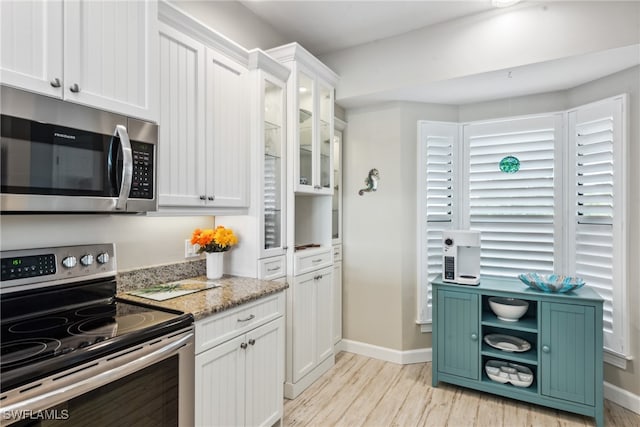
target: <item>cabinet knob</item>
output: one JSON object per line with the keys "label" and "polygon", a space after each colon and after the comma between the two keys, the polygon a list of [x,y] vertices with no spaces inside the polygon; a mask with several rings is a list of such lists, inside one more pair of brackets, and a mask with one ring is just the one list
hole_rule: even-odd
{"label": "cabinet knob", "polygon": [[550,350],[549,346],[545,345],[542,346],[542,351],[545,353],[549,353],[550,351]]}
{"label": "cabinet knob", "polygon": [[207,200],[212,201],[215,199],[215,196],[209,196],[208,195]]}
{"label": "cabinet knob", "polygon": [[50,81],[50,85],[55,88],[60,88],[61,86],[61,82],[59,78],[54,78],[54,79]]}
{"label": "cabinet knob", "polygon": [[74,83],[69,89],[71,92],[76,93],[80,92],[80,88],[78,84],[76,83]]}
{"label": "cabinet knob", "polygon": [[242,349],[246,349],[247,347],[247,343],[243,342],[243,344],[242,342],[240,346]]}
{"label": "cabinet knob", "polygon": [[251,339],[247,342],[251,345],[255,345],[255,339]]}
{"label": "cabinet knob", "polygon": [[476,333],[472,333],[471,336],[471,340],[473,341],[477,341],[478,339],[478,335]]}
{"label": "cabinet knob", "polygon": [[199,198],[201,200],[206,200],[206,196],[204,195],[200,195]]}

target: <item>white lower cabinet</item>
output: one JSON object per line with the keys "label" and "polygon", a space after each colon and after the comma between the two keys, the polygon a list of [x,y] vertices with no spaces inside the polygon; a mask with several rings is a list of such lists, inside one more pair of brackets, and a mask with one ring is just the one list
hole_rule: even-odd
{"label": "white lower cabinet", "polygon": [[195,358],[195,426],[271,426],[283,417],[284,348],[284,293],[282,292],[196,322],[196,351],[200,351]]}
{"label": "white lower cabinet", "polygon": [[292,382],[297,383],[333,354],[332,303],[332,286],[333,266],[295,277],[293,285],[290,289],[293,301],[291,314],[292,334]]}

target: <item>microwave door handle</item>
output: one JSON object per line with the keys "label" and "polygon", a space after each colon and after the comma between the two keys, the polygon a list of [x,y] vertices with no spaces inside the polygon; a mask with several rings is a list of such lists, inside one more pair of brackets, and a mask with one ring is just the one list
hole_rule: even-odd
{"label": "microwave door handle", "polygon": [[123,157],[122,170],[122,176],[120,190],[118,198],[116,202],[116,210],[125,210],[127,201],[131,187],[133,168],[132,152],[130,140],[125,126],[121,125],[117,125],[115,131],[114,136],[118,136],[121,142],[121,148]]}

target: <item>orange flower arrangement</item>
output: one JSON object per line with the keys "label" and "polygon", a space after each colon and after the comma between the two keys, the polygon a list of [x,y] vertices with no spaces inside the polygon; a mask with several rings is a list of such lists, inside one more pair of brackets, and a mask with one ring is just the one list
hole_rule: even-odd
{"label": "orange flower arrangement", "polygon": [[195,245],[199,245],[198,253],[207,252],[221,252],[228,251],[232,246],[237,244],[238,240],[232,230],[223,226],[218,226],[214,229],[195,229],[192,235],[191,244]]}

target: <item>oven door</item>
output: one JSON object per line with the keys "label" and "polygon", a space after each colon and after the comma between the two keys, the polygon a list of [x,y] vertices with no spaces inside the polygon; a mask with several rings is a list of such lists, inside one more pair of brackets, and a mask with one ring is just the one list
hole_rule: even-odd
{"label": "oven door", "polygon": [[65,426],[113,426],[117,425],[180,426],[191,426],[194,422],[194,336],[193,327],[185,329],[80,366],[4,393],[1,402],[1,425],[24,426],[48,426],[63,421]]}

